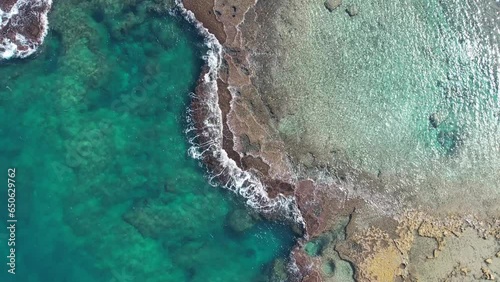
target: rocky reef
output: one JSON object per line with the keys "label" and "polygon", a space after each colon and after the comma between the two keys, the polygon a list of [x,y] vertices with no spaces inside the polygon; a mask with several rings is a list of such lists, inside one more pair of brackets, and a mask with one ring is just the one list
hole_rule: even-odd
{"label": "rocky reef", "polygon": [[[184,0],[183,4],[222,45],[220,65],[212,79],[216,81],[217,88],[206,87],[207,68],[202,74],[193,106],[193,116],[202,144],[211,143],[206,132],[206,121],[214,118],[213,106],[220,108],[222,148],[224,153],[240,169],[258,178],[265,188],[265,196],[269,198],[286,197],[293,199],[290,203],[299,211],[304,234],[290,255],[289,281],[437,281],[495,279],[499,273],[494,256],[500,249],[500,209],[490,200],[481,198],[485,205],[480,208],[470,201],[451,193],[440,199],[435,191],[437,202],[426,202],[412,189],[391,191],[381,171],[375,173],[354,167],[349,162],[343,162],[342,151],[318,146],[314,147],[322,138],[312,129],[304,129],[305,134],[283,128],[283,123],[290,116],[313,120],[314,114],[300,116],[298,101],[303,101],[288,93],[295,91],[307,96],[309,91],[300,85],[307,85],[307,77],[295,76],[293,82],[285,73],[301,74],[296,68],[304,66],[292,64],[305,48],[296,39],[315,27],[306,17],[312,15],[303,13],[305,3],[291,0],[285,5],[272,1],[242,0],[238,1],[218,0],[204,1]],[[347,19],[358,19],[363,8],[358,4],[329,1],[317,6],[336,17],[343,10]],[[232,176],[221,165],[219,155],[207,150],[202,158],[226,184]],[[216,89],[217,105],[213,105],[205,98]],[[324,160],[332,155],[341,161],[332,164]],[[296,88],[287,88],[287,82]],[[439,126],[433,117],[433,126]],[[390,180],[396,182],[401,175]],[[422,119],[429,120],[429,114]]]}
{"label": "rocky reef", "polygon": [[43,41],[47,33],[48,25],[47,15],[51,7],[52,0],[8,0],[0,2],[0,58],[4,59],[15,58],[24,58],[34,53]]}

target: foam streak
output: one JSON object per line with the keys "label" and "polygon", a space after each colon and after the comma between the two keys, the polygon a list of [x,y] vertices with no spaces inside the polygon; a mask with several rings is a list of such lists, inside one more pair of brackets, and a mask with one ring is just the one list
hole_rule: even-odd
{"label": "foam streak", "polygon": [[[197,21],[194,15],[191,11],[186,10],[180,0],[176,0],[177,6],[182,16],[189,22],[194,25],[205,38],[205,43],[209,50],[204,57],[208,69],[201,82],[206,90],[205,97],[194,97],[194,99],[203,99],[201,104],[205,109],[190,109],[191,115],[189,121],[193,124],[193,111],[198,111],[205,110],[206,117],[201,129],[203,135],[203,140],[210,140],[201,143],[197,141],[197,137],[190,139],[192,146],[189,150],[189,154],[194,158],[199,159],[203,159],[208,153],[218,161],[222,169],[215,173],[211,177],[210,182],[214,184],[214,180],[220,181],[224,181],[223,186],[246,199],[246,203],[254,209],[267,213],[275,213],[283,215],[287,218],[299,223],[303,223],[303,219],[295,201],[294,197],[287,197],[281,194],[274,198],[269,197],[264,184],[253,174],[238,167],[234,160],[231,159],[223,148],[223,128],[222,113],[219,106],[217,81],[219,69],[222,63],[222,58],[223,48],[214,35],[209,32],[201,23]],[[193,126],[188,131],[199,131],[200,128],[196,128]]]}

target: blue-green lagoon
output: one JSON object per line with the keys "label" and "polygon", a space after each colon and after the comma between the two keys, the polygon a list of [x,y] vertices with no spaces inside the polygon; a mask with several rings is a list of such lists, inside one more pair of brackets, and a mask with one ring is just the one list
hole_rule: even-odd
{"label": "blue-green lagoon", "polygon": [[[56,1],[49,16],[50,30],[44,44],[35,55],[27,59],[2,61],[0,67],[0,166],[6,182],[8,168],[16,168],[16,275],[7,273],[8,233],[4,227],[0,232],[0,253],[4,261],[0,281],[58,282],[205,281],[268,281],[269,274],[286,259],[294,240],[291,230],[283,224],[266,222],[251,213],[229,192],[208,185],[204,168],[186,154],[189,147],[185,131],[189,126],[186,120],[189,101],[201,68],[206,50],[201,37],[181,16],[168,14],[168,8],[153,1]],[[7,195],[6,191],[0,195],[2,222],[7,220]]]}

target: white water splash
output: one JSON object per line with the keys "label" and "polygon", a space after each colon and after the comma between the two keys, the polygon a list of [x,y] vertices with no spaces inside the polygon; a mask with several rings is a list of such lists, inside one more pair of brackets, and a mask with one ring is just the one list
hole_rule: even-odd
{"label": "white water splash", "polygon": [[46,10],[38,15],[42,27],[40,32],[36,41],[30,40],[17,31],[15,35],[15,41],[5,37],[0,42],[0,59],[25,58],[35,53],[38,47],[43,43],[48,31],[48,21],[47,14],[52,4],[52,0],[18,0],[11,8],[9,11],[4,11],[0,8],[0,32],[10,23],[10,28],[15,28],[24,23],[19,17],[24,17],[20,13],[20,11],[27,11],[30,13],[33,8],[47,6]]}
{"label": "white water splash", "polygon": [[[218,101],[218,88],[217,84],[218,72],[222,62],[222,54],[223,48],[214,35],[209,32],[195,17],[191,11],[186,10],[180,0],[175,0],[176,4],[180,11],[182,16],[189,22],[195,26],[204,37],[208,51],[204,58],[209,69],[203,79],[204,86],[209,89],[207,98],[204,98],[203,105],[208,108],[210,115],[204,122],[203,135],[211,141],[201,144],[195,142],[196,136],[190,140],[192,146],[189,150],[189,153],[193,158],[200,159],[206,154],[210,154],[215,157],[223,168],[222,172],[217,175],[212,175],[210,181],[213,186],[216,180],[221,180],[220,175],[229,176],[229,180],[225,183],[220,183],[226,188],[246,199],[247,204],[258,211],[282,214],[287,218],[301,224],[305,224],[303,218],[298,208],[294,197],[288,197],[281,194],[274,198],[269,197],[264,184],[253,174],[238,167],[234,160],[228,157],[227,153],[223,148],[223,134],[222,113]],[[187,134],[192,131],[197,132],[193,125],[187,130]],[[193,99],[202,99],[201,97],[194,96]]]}

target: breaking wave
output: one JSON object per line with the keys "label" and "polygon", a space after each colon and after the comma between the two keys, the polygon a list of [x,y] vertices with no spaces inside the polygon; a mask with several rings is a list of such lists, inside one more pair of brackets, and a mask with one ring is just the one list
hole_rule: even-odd
{"label": "breaking wave", "polygon": [[[189,150],[189,156],[201,160],[207,156],[216,159],[221,169],[214,171],[210,177],[211,185],[219,184],[244,198],[249,206],[264,213],[274,213],[301,224],[305,223],[293,197],[288,197],[281,194],[274,198],[269,197],[264,184],[253,174],[238,167],[235,161],[231,159],[223,148],[223,133],[222,113],[219,106],[217,81],[219,69],[221,65],[223,48],[214,35],[209,32],[195,17],[193,13],[185,8],[180,0],[176,0],[177,10],[190,23],[196,27],[199,32],[205,39],[205,45],[209,48],[204,58],[208,70],[200,81],[205,91],[203,96],[193,94],[193,98],[201,108],[190,108],[188,118],[190,126],[185,132],[190,136],[195,136],[190,138],[191,146]],[[194,116],[199,110],[204,116],[203,123],[196,123]]]}
{"label": "breaking wave", "polygon": [[47,16],[52,4],[52,0],[8,0],[0,2],[0,59],[25,58],[33,54],[43,42],[48,30],[48,21]]}

